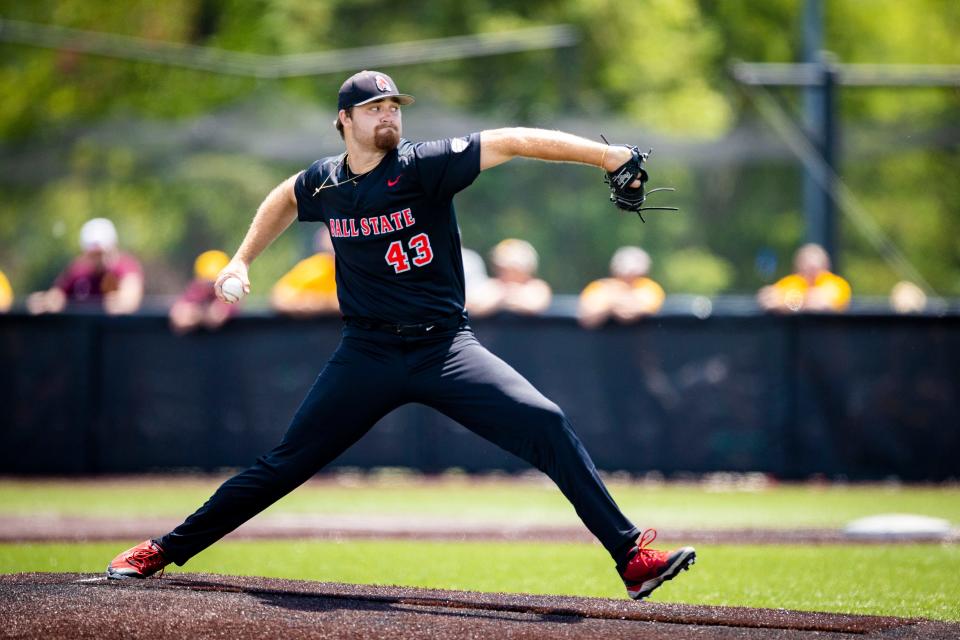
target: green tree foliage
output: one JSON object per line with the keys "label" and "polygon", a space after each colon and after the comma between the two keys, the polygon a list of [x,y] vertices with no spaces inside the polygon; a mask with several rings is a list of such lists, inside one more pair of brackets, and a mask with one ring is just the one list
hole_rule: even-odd
{"label": "green tree foliage", "polygon": [[[957,131],[950,123],[960,119],[960,92],[955,88],[848,88],[839,90],[840,161],[839,172],[866,210],[940,294],[960,295],[960,253],[952,239],[960,235],[960,219],[955,215],[959,192],[941,177],[960,161]],[[717,209],[723,212],[723,224],[712,224],[708,247],[734,260],[736,268],[735,289],[749,289],[761,284],[762,276],[749,267],[755,253],[770,247],[780,257],[777,276],[788,272],[793,250],[803,238],[798,162],[719,166],[706,185],[737,185],[714,192]],[[893,0],[824,0],[824,48],[835,54],[838,62],[884,64],[960,64],[960,43],[954,35],[960,27],[960,4],[947,0],[904,3]],[[716,72],[733,59],[763,62],[799,61],[801,0],[771,0],[760,3],[748,0],[700,1],[706,20],[720,30],[722,47],[710,68]],[[841,268],[852,283],[855,294],[886,295],[899,276],[849,220],[840,213]],[[712,78],[736,102],[741,123],[757,118],[754,109],[731,81],[720,74]],[[799,119],[799,91],[782,90],[775,92]],[[855,146],[860,152],[854,159],[849,155]]]}
{"label": "green tree foliage", "polygon": [[724,291],[729,285],[732,280],[732,268],[728,262],[700,248],[686,248],[671,252],[665,259],[664,278],[664,286],[672,290],[704,295],[713,295]]}
{"label": "green tree foliage", "polygon": [[[499,122],[552,127],[560,115],[594,119],[598,135],[608,119],[694,143],[720,140],[739,126],[764,130],[753,107],[728,76],[731,59],[789,62],[798,59],[801,0],[645,0],[633,4],[606,0],[480,0],[389,2],[382,0],[222,0],[111,3],[100,0],[0,0],[0,17],[8,19],[263,55],[295,54],[551,24],[573,24],[582,38],[575,48],[387,68],[423,104],[484,115]],[[163,139],[167,130],[263,96],[316,103],[333,114],[333,98],[344,74],[277,80],[263,80],[0,42],[0,263],[19,293],[45,286],[75,251],[78,227],[89,217],[107,214],[117,222],[123,243],[148,262],[148,291],[172,294],[189,276],[193,256],[211,246],[233,251],[259,201],[275,183],[301,168],[301,163],[203,147],[201,126],[189,139]],[[746,153],[739,162],[702,160],[694,166],[656,154],[656,183],[677,185],[681,215],[655,214],[646,226],[606,203],[597,170],[520,161],[488,173],[457,200],[465,243],[484,252],[505,236],[528,237],[540,250],[543,275],[561,291],[573,292],[604,272],[611,253],[621,244],[640,243],[654,256],[654,274],[673,292],[749,292],[788,269],[790,254],[803,238],[798,162],[788,157]],[[947,89],[845,89],[840,104],[844,147],[857,147],[856,161],[841,153],[844,178],[882,227],[941,293],[960,295],[960,219],[956,215],[960,93]],[[953,1],[833,0],[825,3],[826,46],[846,62],[960,64],[960,5]],[[853,227],[842,226],[843,266],[857,293],[885,294],[898,277]],[[309,229],[287,234],[254,265],[254,287],[261,292],[305,251]],[[150,152],[124,139],[130,127],[159,131]],[[757,272],[756,255],[766,249],[780,256],[776,274]],[[916,140],[904,153],[884,140]],[[783,102],[797,110],[796,91],[782,91]],[[115,128],[113,137],[87,133]]]}

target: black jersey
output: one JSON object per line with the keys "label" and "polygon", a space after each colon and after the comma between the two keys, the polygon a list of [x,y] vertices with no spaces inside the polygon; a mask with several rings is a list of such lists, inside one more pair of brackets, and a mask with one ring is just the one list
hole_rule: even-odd
{"label": "black jersey", "polygon": [[463,311],[465,298],[460,238],[452,200],[455,194],[472,183],[480,172],[480,134],[476,133],[466,137],[416,143],[404,140],[372,170],[353,181],[342,155],[320,159],[299,175],[295,185],[299,221],[323,221],[329,228],[336,254],[336,281],[340,308],[344,316],[369,318],[393,324],[411,324],[431,321]]}

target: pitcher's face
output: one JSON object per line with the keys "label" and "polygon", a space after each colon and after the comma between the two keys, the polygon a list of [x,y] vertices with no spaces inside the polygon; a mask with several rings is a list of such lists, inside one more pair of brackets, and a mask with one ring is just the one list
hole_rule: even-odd
{"label": "pitcher's face", "polygon": [[400,104],[394,98],[385,99],[353,107],[351,115],[343,119],[345,132],[349,132],[356,143],[365,147],[371,147],[384,151],[392,150],[398,145],[402,132],[402,121]]}

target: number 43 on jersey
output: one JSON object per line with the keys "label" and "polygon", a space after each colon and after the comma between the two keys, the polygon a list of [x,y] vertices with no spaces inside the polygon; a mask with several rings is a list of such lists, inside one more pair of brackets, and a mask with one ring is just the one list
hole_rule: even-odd
{"label": "number 43 on jersey", "polygon": [[431,262],[433,258],[433,253],[428,236],[424,232],[409,239],[408,244],[409,251],[405,252],[401,241],[397,240],[391,243],[385,256],[386,262],[391,265],[398,274],[411,270],[411,261],[413,266],[422,267]]}

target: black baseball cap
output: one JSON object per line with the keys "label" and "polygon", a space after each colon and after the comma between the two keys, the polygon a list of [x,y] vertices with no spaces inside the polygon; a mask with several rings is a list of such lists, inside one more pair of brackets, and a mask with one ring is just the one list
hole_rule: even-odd
{"label": "black baseball cap", "polygon": [[402,105],[407,105],[414,102],[414,98],[409,95],[399,93],[393,80],[383,72],[364,70],[353,75],[342,84],[338,94],[338,110],[346,109],[350,107],[364,104],[385,98],[394,98]]}

